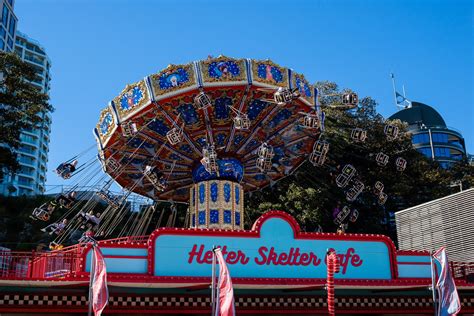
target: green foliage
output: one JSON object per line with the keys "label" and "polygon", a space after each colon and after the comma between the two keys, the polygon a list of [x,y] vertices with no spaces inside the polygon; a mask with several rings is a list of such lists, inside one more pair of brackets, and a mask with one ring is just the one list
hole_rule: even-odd
{"label": "green foliage", "polygon": [[[325,232],[336,232],[336,226],[333,222],[332,211],[338,202],[356,209],[361,213],[356,223],[350,223],[348,232],[381,233],[394,237],[393,225],[390,225],[390,213],[454,193],[457,189],[449,186],[454,180],[462,180],[465,189],[474,185],[474,168],[463,161],[448,170],[441,168],[438,163],[428,159],[413,148],[410,135],[406,131],[407,126],[399,121],[389,122],[400,127],[400,136],[396,140],[388,141],[384,133],[385,120],[376,110],[377,103],[369,97],[360,98],[358,107],[350,111],[342,111],[326,107],[323,98],[322,107],[326,114],[326,130],[319,138],[330,143],[327,163],[322,167],[315,167],[307,161],[293,175],[278,182],[273,187],[247,195],[246,204],[246,226],[251,227],[252,223],[263,213],[270,209],[288,211],[308,231],[314,231],[320,224]],[[345,164],[351,164],[357,169],[357,178],[367,186],[364,191],[354,203],[347,202],[345,192],[349,187],[342,189],[336,185],[335,179]],[[376,181],[381,181],[385,187],[384,191],[389,197],[385,205],[379,206],[376,195],[371,192]],[[367,130],[368,138],[364,143],[356,143],[350,140],[351,130],[356,127]],[[326,94],[337,93],[339,89],[335,83],[322,82],[317,84]],[[390,156],[389,163],[384,168],[376,165],[375,156],[379,151]],[[402,172],[396,171],[395,162],[397,157],[402,157],[408,161],[406,170]]]}
{"label": "green foliage", "polygon": [[[60,208],[56,209],[51,216],[51,219],[47,222],[32,219],[30,216],[35,208],[54,199],[54,196],[33,196],[11,197],[4,197],[0,196],[0,246],[18,250],[34,250],[39,244],[43,244],[46,248],[49,244],[56,236],[41,231],[41,229],[52,223],[57,222],[69,209]],[[74,235],[74,232],[65,240],[64,245],[69,245],[75,243],[82,234],[82,231],[77,231]],[[106,208],[106,204],[102,203],[97,203],[94,207],[94,212],[102,213]],[[87,204],[87,200],[76,201],[75,208],[76,210],[75,214]],[[68,216],[69,220],[72,217]]]}
{"label": "green foliage", "polygon": [[19,57],[12,53],[0,52],[0,81],[1,85],[0,94],[0,144],[4,144],[0,149],[0,180],[3,178],[4,172],[14,173],[19,167],[15,151],[20,146],[20,130],[28,128],[36,128],[41,127],[42,119],[38,114],[54,110],[48,102],[49,98],[47,94],[42,93],[38,88],[29,83],[34,80],[36,76],[34,67],[22,61]]}

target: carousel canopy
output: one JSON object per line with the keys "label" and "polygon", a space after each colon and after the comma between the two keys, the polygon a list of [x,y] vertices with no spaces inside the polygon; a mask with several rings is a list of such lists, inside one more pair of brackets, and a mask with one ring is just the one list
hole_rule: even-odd
{"label": "carousel canopy", "polygon": [[[306,80],[304,76],[267,60],[236,59],[221,56],[183,65],[171,65],[159,72],[127,86],[101,113],[95,132],[99,148],[99,155],[105,171],[109,174],[122,186],[136,193],[156,199],[182,201],[189,200],[189,187],[194,183],[214,179],[224,179],[239,182],[246,192],[256,190],[272,183],[293,172],[306,158],[320,134],[320,129],[313,121],[320,117],[317,106],[317,89]],[[155,176],[150,176],[151,169]]]}

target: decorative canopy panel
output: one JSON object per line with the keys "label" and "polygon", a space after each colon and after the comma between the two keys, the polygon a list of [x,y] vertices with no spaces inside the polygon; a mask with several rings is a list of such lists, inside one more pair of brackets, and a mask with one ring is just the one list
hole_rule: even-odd
{"label": "decorative canopy panel", "polygon": [[[134,84],[128,85],[101,114],[95,133],[99,144],[100,156],[105,170],[122,186],[136,193],[160,200],[189,201],[189,191],[195,182],[217,179],[231,180],[240,183],[245,191],[253,191],[268,185],[292,173],[306,158],[319,136],[320,130],[308,128],[303,125],[305,114],[315,113],[317,91],[303,76],[267,60],[236,59],[221,56],[184,65],[173,65]],[[147,167],[157,169],[164,183],[160,191],[144,174]],[[214,171],[204,168],[203,158],[211,147],[217,156]],[[296,93],[296,97],[285,103],[277,103],[275,93],[283,89]],[[259,149],[264,143],[271,148],[272,154],[268,156],[265,167],[259,164]]]}

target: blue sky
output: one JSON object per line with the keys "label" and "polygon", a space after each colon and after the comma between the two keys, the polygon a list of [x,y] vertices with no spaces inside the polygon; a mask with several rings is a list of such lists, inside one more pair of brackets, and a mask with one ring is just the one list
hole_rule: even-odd
{"label": "blue sky", "polygon": [[473,1],[407,1],[401,0],[369,1],[303,0],[283,1],[211,1],[93,0],[16,0],[15,11],[19,19],[18,29],[42,43],[52,61],[52,79],[51,101],[54,106],[49,162],[48,185],[62,183],[52,171],[60,162],[68,159],[94,143],[92,130],[97,122],[99,113],[126,85],[165,68],[169,63],[177,64],[219,55],[261,59],[269,58],[280,65],[290,67],[303,74],[312,82],[323,80],[336,81],[341,87],[350,87],[362,96],[370,95],[379,102],[379,112],[387,117],[396,111],[393,100],[390,72],[395,72],[399,86],[404,83],[408,98],[434,106],[449,125],[461,131],[465,137],[468,151],[474,154],[473,65]]}

